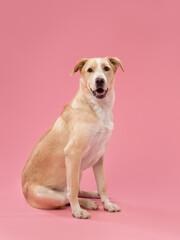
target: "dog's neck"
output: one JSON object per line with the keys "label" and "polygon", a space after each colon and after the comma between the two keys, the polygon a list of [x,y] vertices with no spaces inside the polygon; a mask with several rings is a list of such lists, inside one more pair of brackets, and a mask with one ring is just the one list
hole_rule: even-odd
{"label": "dog's neck", "polygon": [[114,102],[115,96],[114,89],[111,89],[108,93],[105,98],[101,99],[96,98],[96,97],[91,94],[87,93],[80,85],[80,88],[74,99],[71,104],[71,105],[74,109],[75,107],[80,105],[75,104],[80,101],[84,106],[85,103],[86,107],[88,105],[90,109],[92,109],[100,121],[101,121],[111,129],[113,128],[112,109]]}
{"label": "dog's neck", "polygon": [[105,126],[111,130],[113,129],[113,120],[112,109],[114,102],[115,96],[113,88],[106,96],[104,99],[98,99],[93,96],[94,95],[87,95],[86,97],[89,103],[93,109],[96,114],[98,118],[103,124]]}

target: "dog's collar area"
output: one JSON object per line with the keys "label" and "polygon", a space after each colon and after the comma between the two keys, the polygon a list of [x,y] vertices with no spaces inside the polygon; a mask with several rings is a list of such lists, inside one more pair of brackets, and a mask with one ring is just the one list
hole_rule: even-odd
{"label": "dog's collar area", "polygon": [[[108,91],[108,87],[107,90],[104,91],[102,88],[98,88],[97,90],[93,91],[90,86],[90,89],[92,93],[96,98],[101,99],[105,97]],[[104,94],[101,94],[102,93]]]}

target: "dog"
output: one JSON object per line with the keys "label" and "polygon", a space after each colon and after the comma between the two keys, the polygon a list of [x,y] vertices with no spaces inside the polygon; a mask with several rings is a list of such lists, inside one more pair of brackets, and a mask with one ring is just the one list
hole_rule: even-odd
{"label": "dog", "polygon": [[[70,103],[64,107],[63,111],[59,118],[55,121],[49,130],[43,135],[35,146],[24,168],[22,175],[22,187],[23,193],[28,203],[35,208],[46,209],[51,209],[60,208],[66,205],[70,204],[73,217],[85,219],[91,216],[84,208],[89,209],[98,209],[98,204],[94,201],[86,198],[101,198],[104,209],[111,212],[116,212],[120,211],[119,206],[110,202],[107,192],[104,170],[104,153],[111,135],[113,127],[113,120],[112,109],[114,101],[114,90],[115,74],[118,67],[124,71],[121,61],[115,57],[99,58],[81,59],[75,66],[71,74],[72,75],[79,70],[81,75],[80,82],[80,87],[77,93]],[[92,167],[95,177],[98,191],[91,191],[89,192],[80,190],[80,182],[83,170]]]}

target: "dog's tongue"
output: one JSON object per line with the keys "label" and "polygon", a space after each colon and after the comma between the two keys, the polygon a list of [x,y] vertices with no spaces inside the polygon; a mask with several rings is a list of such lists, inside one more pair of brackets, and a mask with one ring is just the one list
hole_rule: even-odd
{"label": "dog's tongue", "polygon": [[104,93],[104,92],[103,88],[98,88],[96,91],[97,94],[101,94]]}

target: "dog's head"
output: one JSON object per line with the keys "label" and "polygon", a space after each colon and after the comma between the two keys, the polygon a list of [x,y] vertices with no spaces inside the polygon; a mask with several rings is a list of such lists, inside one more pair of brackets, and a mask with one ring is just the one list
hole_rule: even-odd
{"label": "dog's head", "polygon": [[105,97],[109,90],[110,92],[114,85],[114,75],[118,67],[121,67],[122,71],[124,71],[124,69],[121,62],[118,58],[114,57],[107,57],[105,58],[101,58],[81,59],[75,66],[71,74],[73,75],[73,74],[79,70],[81,74],[81,86],[84,90],[90,94],[94,95],[96,98],[101,99]]}

